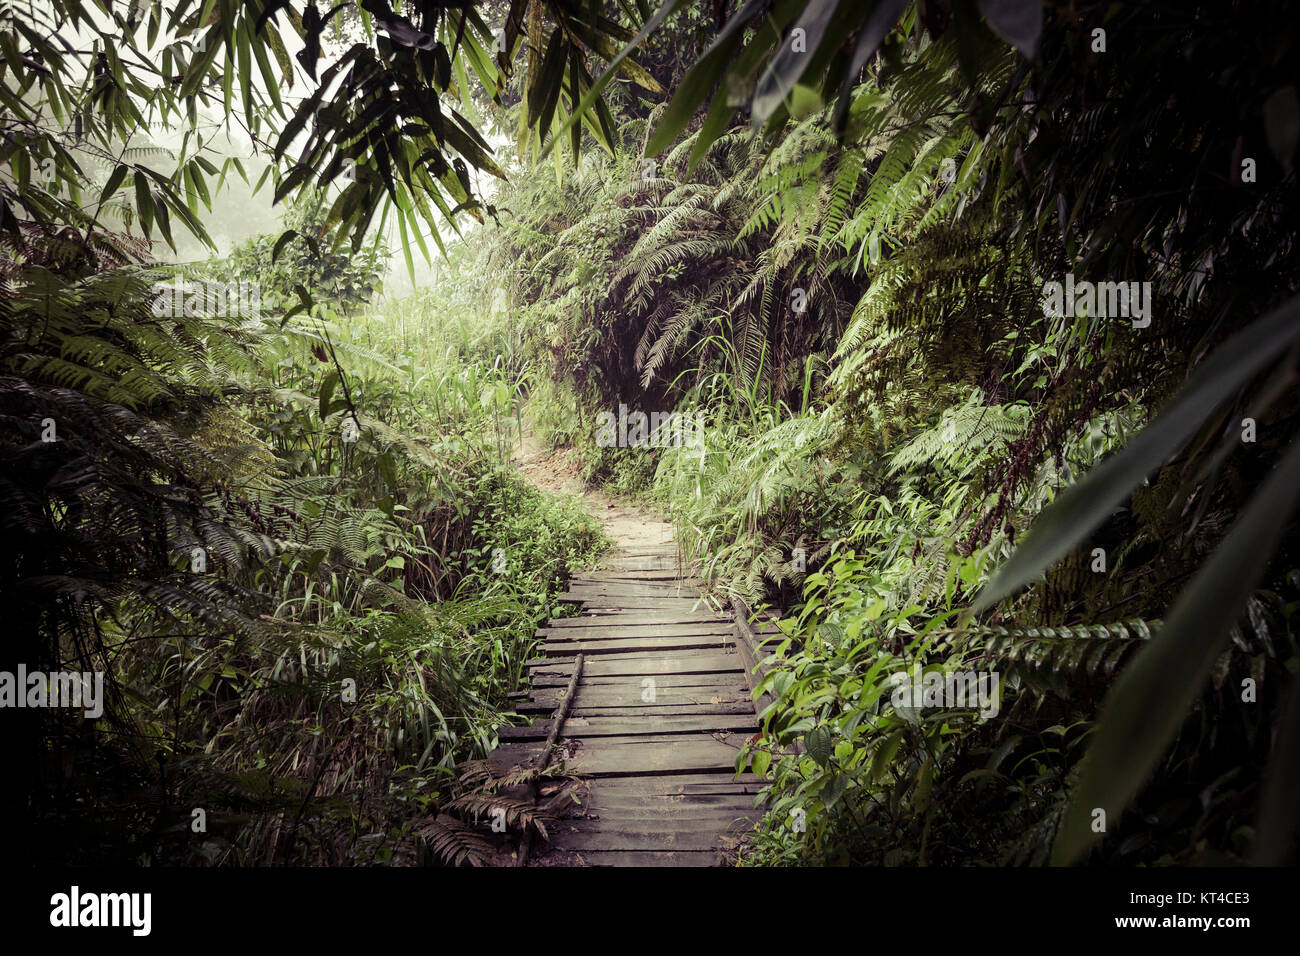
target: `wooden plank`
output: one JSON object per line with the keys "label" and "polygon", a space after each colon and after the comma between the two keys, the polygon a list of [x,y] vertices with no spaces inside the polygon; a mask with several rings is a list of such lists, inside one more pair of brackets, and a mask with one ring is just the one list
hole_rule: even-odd
{"label": "wooden plank", "polygon": [[580,592],[567,591],[557,595],[556,600],[561,603],[573,603],[613,609],[628,610],[654,611],[658,613],[697,613],[702,609],[706,609],[715,614],[702,599],[688,598],[624,595],[604,595]]}
{"label": "wooden plank", "polygon": [[574,591],[590,591],[606,593],[648,594],[654,596],[672,596],[676,594],[695,596],[701,592],[679,580],[674,579],[669,581],[603,581],[583,582],[571,579],[567,589]]}
{"label": "wooden plank", "polygon": [[618,594],[647,595],[655,597],[689,596],[698,597],[702,592],[680,581],[642,582],[631,582],[625,581],[585,582],[570,580],[568,590],[575,592],[591,592],[601,594]]}
{"label": "wooden plank", "polygon": [[669,570],[680,573],[680,566],[675,556],[663,555],[644,555],[646,556],[629,557],[606,563],[602,567],[607,570],[648,571]]}
{"label": "wooden plank", "polygon": [[592,578],[606,580],[635,581],[685,581],[689,584],[703,584],[706,580],[698,577],[698,570],[688,571],[675,566],[663,568],[646,568],[646,570],[629,570],[619,567],[603,567],[593,571],[577,571],[574,578]]}
{"label": "wooden plank", "polygon": [[582,716],[637,717],[656,719],[671,716],[701,716],[736,715],[751,716],[753,706],[743,700],[715,704],[710,702],[667,704],[621,707],[606,705],[591,705],[578,708],[575,713]]}
{"label": "wooden plank", "polygon": [[[749,699],[750,692],[745,683],[742,674],[735,672],[653,676],[619,675],[602,678],[599,682],[582,681],[579,689],[586,694],[589,701],[605,695],[633,694],[638,700],[653,687],[656,700],[661,700],[666,693],[739,696]],[[528,691],[528,697],[538,701],[551,696],[563,689],[550,677],[546,686],[535,686]]]}
{"label": "wooden plank", "polygon": [[763,811],[752,808],[733,808],[727,805],[695,806],[661,804],[644,808],[628,806],[603,810],[590,810],[575,817],[565,817],[559,826],[559,831],[576,832],[684,832],[695,831],[715,837],[726,833],[753,830],[755,824],[763,818]]}
{"label": "wooden plank", "polygon": [[[610,660],[632,662],[690,660],[697,658],[712,658],[722,656],[729,656],[735,658],[734,664],[737,670],[744,665],[734,647],[724,649],[708,650],[692,650],[679,653],[665,654],[652,651],[628,651],[607,657],[603,663],[608,664]],[[539,657],[525,661],[525,666],[552,672],[567,671],[572,664],[570,659],[554,659]],[[593,676],[606,676],[603,674],[594,674]]]}
{"label": "wooden plank", "polygon": [[[743,675],[693,674],[656,675],[656,686],[661,688],[668,687],[704,687],[729,686],[743,692],[746,688]],[[584,672],[583,681],[584,686],[624,685],[631,681],[640,687],[640,678],[617,675],[609,675],[592,677]],[[531,690],[567,686],[567,679],[562,675],[552,675],[535,671]],[[531,691],[522,691],[519,695],[520,700],[529,696]]]}
{"label": "wooden plank", "polygon": [[[672,703],[642,704],[593,703],[585,705],[575,705],[574,715],[588,718],[603,717],[644,720],[652,729],[655,721],[670,717],[746,717],[752,720],[753,708],[746,700],[733,700],[715,703],[709,701],[695,702],[680,700]],[[546,706],[549,700],[532,701],[519,702],[515,709],[521,716],[534,718],[549,716]]]}
{"label": "wooden plank", "polygon": [[664,599],[660,600],[629,598],[584,598],[563,603],[581,604],[585,610],[607,610],[623,612],[636,611],[650,611],[667,615],[679,614],[679,619],[691,619],[686,615],[711,614],[716,617],[716,613],[706,605],[686,599]]}
{"label": "wooden plank", "polygon": [[[591,676],[633,675],[652,676],[675,674],[733,673],[743,678],[743,666],[739,653],[699,650],[679,652],[668,655],[633,655],[611,654],[590,662],[587,673]],[[573,661],[567,658],[531,660],[529,666],[551,674],[568,673]]]}
{"label": "wooden plank", "polygon": [[708,611],[693,613],[672,612],[652,613],[645,611],[622,612],[610,608],[608,613],[592,613],[577,617],[551,619],[543,630],[552,630],[574,628],[647,627],[673,625],[731,625],[731,620]]}
{"label": "wooden plank", "polygon": [[[716,850],[727,841],[712,825],[705,825],[697,829],[683,829],[627,831],[595,830],[561,828],[552,833],[552,844],[558,849],[582,852],[597,850],[611,851],[685,850],[690,851]],[[745,830],[740,828],[733,838],[740,836]]]}
{"label": "wooden plank", "polygon": [[[691,736],[655,735],[581,739],[566,738],[565,747],[558,750],[551,763],[564,765],[566,769],[594,777],[664,774],[733,773],[735,758],[747,735],[733,733],[710,736]],[[525,742],[502,745],[488,758],[497,766],[529,765],[541,753],[541,742]],[[573,748],[572,753],[566,756],[564,748]]]}
{"label": "wooden plank", "polygon": [[[607,678],[605,682],[589,684],[584,680],[580,694],[575,696],[574,706],[586,716],[596,716],[595,710],[606,716],[661,716],[673,714],[744,714],[754,718],[755,714],[750,691],[739,673],[722,674],[668,675],[655,677],[654,701],[645,700],[643,696],[648,688],[643,685],[644,677]],[[559,681],[549,686],[535,687],[514,705],[520,714],[549,713],[558,703],[565,686]],[[692,681],[686,684],[673,683],[673,678]]]}
{"label": "wooden plank", "polygon": [[[725,793],[657,794],[606,788],[605,784],[618,779],[638,779],[634,778],[609,778],[609,780],[595,781],[583,803],[587,815],[611,815],[615,813],[651,816],[670,809],[687,816],[728,813],[735,818],[761,816],[764,811],[762,807],[755,808],[754,801],[761,798],[756,794]],[[660,779],[671,780],[677,778],[665,777]]]}
{"label": "wooden plank", "polygon": [[599,851],[585,850],[581,852],[556,850],[546,858],[551,865],[568,866],[613,867],[711,867],[721,865],[721,855],[717,850],[695,851],[680,850],[664,851]]}
{"label": "wooden plank", "polygon": [[[566,720],[562,730],[565,737],[631,736],[650,733],[663,734],[711,733],[715,732],[744,731],[755,732],[757,727],[752,714],[732,715],[664,715],[649,719],[642,717],[590,717],[571,714]],[[503,741],[545,740],[554,721],[548,719],[537,721],[529,727],[502,727],[498,733]]]}
{"label": "wooden plank", "polygon": [[604,793],[685,795],[690,794],[757,794],[765,782],[750,772],[745,772],[737,779],[733,779],[734,775],[720,776],[709,774],[666,776],[632,776],[604,779],[592,785],[593,791]]}
{"label": "wooden plank", "polygon": [[684,591],[699,591],[696,587],[685,579],[678,578],[648,579],[612,577],[594,577],[572,576],[568,582],[570,589],[614,589],[653,593]]}
{"label": "wooden plank", "polygon": [[596,781],[591,794],[584,802],[581,818],[593,818],[627,820],[670,820],[674,818],[685,820],[718,819],[725,821],[722,829],[732,820],[744,819],[757,820],[764,815],[764,807],[753,807],[756,796],[743,794],[721,794],[661,795],[602,793],[602,781]]}
{"label": "wooden plank", "polygon": [[638,639],[648,640],[709,637],[719,639],[734,640],[735,628],[720,622],[714,623],[631,627],[538,629],[536,636],[546,643],[565,644],[577,644],[615,640]]}
{"label": "wooden plank", "polygon": [[618,571],[575,574],[570,577],[570,582],[581,583],[604,583],[609,582],[675,585],[679,583],[695,587],[702,587],[707,583],[704,578],[690,576],[681,578],[675,571],[647,571],[625,572]]}
{"label": "wooden plank", "polygon": [[[630,717],[636,716],[653,718],[677,715],[689,716],[710,715],[752,715],[753,711],[752,705],[744,701],[716,704],[704,703],[696,704],[682,703],[669,706],[648,705],[640,707],[595,706],[574,708],[573,715],[589,716]],[[526,702],[519,705],[516,709],[518,713],[526,715],[537,715],[550,713],[545,707]]]}
{"label": "wooden plank", "polygon": [[659,598],[686,597],[697,597],[704,592],[676,579],[661,581],[626,581],[584,582],[571,580],[566,587],[566,591],[580,593],[617,594],[639,596],[644,595]]}
{"label": "wooden plank", "polygon": [[594,639],[581,641],[562,641],[548,642],[542,645],[541,652],[548,657],[570,657],[578,654],[593,655],[604,655],[634,651],[674,652],[683,650],[712,649],[734,647],[734,638],[729,635],[697,635],[693,636],[680,636]]}
{"label": "wooden plank", "polygon": [[[752,710],[752,703],[743,684],[721,684],[714,686],[688,687],[659,687],[656,681],[653,700],[645,700],[650,690],[637,684],[588,686],[579,684],[573,701],[576,707],[609,707],[626,706],[666,708],[682,705],[707,704],[744,703]],[[535,691],[531,696],[531,703],[537,705],[551,704],[556,707],[563,694],[562,688],[548,688]]]}

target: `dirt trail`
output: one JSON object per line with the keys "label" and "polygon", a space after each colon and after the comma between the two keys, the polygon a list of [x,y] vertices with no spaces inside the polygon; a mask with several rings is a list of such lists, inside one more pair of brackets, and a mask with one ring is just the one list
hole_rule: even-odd
{"label": "dirt trail", "polygon": [[513,449],[511,459],[530,483],[541,490],[558,494],[567,494],[578,498],[582,506],[599,521],[618,549],[631,550],[661,547],[673,543],[672,525],[650,511],[614,498],[600,490],[587,488],[581,477],[571,449],[559,449],[550,453],[545,452],[529,428],[525,419],[523,431]]}

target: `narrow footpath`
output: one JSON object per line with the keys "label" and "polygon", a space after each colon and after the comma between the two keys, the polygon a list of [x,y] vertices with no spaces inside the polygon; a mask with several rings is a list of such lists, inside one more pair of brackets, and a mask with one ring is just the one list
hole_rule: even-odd
{"label": "narrow footpath", "polygon": [[541,756],[580,656],[583,664],[550,761],[587,778],[575,792],[576,806],[551,829],[551,845],[532,856],[529,865],[611,865],[702,866],[723,863],[733,842],[761,815],[753,803],[761,783],[749,772],[736,779],[733,766],[740,747],[759,730],[732,619],[710,610],[693,580],[682,575],[669,524],[585,488],[561,455],[543,456],[526,433],[515,462],[543,490],[574,493],[608,529],[620,548],[592,571],[572,578],[560,600],[580,605],[581,616],[555,619],[539,630],[541,656],[530,663],[531,687],[519,700],[517,711],[538,717],[530,727],[506,728],[490,760],[500,768],[535,765]]}

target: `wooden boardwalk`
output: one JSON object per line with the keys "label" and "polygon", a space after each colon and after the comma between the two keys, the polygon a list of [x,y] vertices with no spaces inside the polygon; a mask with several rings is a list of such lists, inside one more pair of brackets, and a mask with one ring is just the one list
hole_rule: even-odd
{"label": "wooden boardwalk", "polygon": [[758,729],[741,655],[736,650],[734,621],[705,607],[693,583],[678,576],[675,552],[625,552],[605,562],[599,571],[573,578],[561,600],[581,604],[582,616],[552,620],[539,634],[543,656],[530,664],[532,687],[516,710],[540,717],[530,727],[508,728],[501,732],[502,744],[490,758],[497,766],[532,765],[539,758],[580,653],[584,663],[552,760],[586,777],[575,792],[575,810],[552,827],[550,848],[535,861],[539,865],[701,866],[719,864],[736,835],[747,831],[762,813],[753,807],[761,783],[751,774],[734,777],[737,751]]}

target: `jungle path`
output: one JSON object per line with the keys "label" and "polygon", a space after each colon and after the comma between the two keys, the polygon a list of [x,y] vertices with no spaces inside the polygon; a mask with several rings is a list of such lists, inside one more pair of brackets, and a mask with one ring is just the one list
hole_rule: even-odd
{"label": "jungle path", "polygon": [[[762,813],[753,807],[760,780],[748,773],[735,780],[734,763],[741,745],[758,731],[755,709],[735,640],[735,621],[712,610],[680,568],[669,525],[598,493],[579,488],[582,503],[605,525],[620,546],[592,571],[573,576],[559,600],[580,605],[581,616],[553,619],[539,631],[541,657],[530,662],[531,688],[518,700],[517,712],[538,717],[531,726],[501,730],[501,744],[489,759],[502,768],[537,764],[581,654],[584,662],[550,762],[585,776],[580,783],[549,786],[572,796],[567,811],[550,830],[550,847],[539,847],[530,864],[546,866],[587,865],[702,866],[720,864],[735,841]],[[529,451],[525,434],[521,470],[545,490],[570,490],[564,470]],[[536,480],[544,474],[552,488]]]}
{"label": "jungle path", "polygon": [[578,499],[582,506],[600,522],[618,549],[635,551],[671,550],[673,540],[672,525],[650,511],[612,497],[600,490],[588,488],[581,477],[572,452],[567,450],[544,451],[531,431],[526,426],[515,445],[511,460],[530,483],[540,490],[555,494],[568,494]]}

